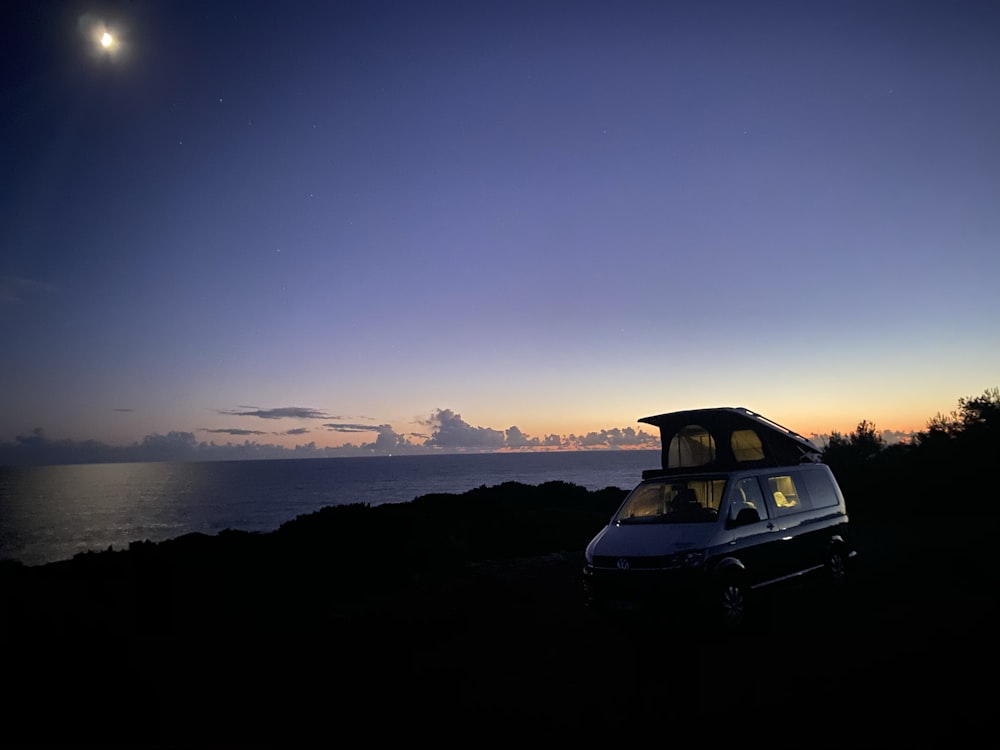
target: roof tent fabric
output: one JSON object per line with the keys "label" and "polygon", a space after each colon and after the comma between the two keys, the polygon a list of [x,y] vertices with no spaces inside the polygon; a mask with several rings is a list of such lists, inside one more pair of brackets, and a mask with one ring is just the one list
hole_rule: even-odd
{"label": "roof tent fabric", "polygon": [[[675,471],[722,471],[763,466],[777,466],[820,462],[822,452],[809,440],[743,407],[719,407],[666,413],[642,418],[637,421],[659,427],[661,440],[661,469],[644,472],[644,477]],[[709,433],[714,444],[714,456],[708,461],[695,466],[671,465],[670,446],[679,433],[694,426],[699,426]],[[760,440],[762,455],[751,460],[740,460],[734,451],[733,433],[752,430]]]}

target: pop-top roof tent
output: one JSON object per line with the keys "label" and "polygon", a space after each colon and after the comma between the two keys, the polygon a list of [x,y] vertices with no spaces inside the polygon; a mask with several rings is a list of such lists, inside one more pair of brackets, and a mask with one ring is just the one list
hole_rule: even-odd
{"label": "pop-top roof tent", "polygon": [[806,438],[744,407],[718,407],[673,412],[641,418],[637,421],[659,427],[661,440],[661,468],[646,470],[642,475],[644,479],[668,473],[702,471],[723,471],[764,466],[778,466],[821,462],[821,450]]}

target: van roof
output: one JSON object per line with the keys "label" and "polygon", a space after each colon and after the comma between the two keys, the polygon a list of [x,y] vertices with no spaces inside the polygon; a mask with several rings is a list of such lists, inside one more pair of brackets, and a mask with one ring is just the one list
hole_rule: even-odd
{"label": "van roof", "polygon": [[[644,472],[643,477],[677,471],[731,470],[761,466],[777,466],[821,462],[822,451],[808,439],[745,407],[716,407],[671,412],[644,417],[637,421],[659,427],[661,440],[661,469]],[[689,436],[696,427],[703,428],[712,438],[711,458],[694,465],[684,464],[675,438],[683,431]],[[738,456],[734,446],[733,434],[738,433],[748,437],[747,430],[756,435],[759,445],[752,457]]]}

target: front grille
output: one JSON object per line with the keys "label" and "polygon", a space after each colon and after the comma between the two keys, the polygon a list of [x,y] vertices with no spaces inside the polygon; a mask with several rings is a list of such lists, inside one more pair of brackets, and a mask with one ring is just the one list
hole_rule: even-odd
{"label": "front grille", "polygon": [[640,556],[636,557],[622,556],[594,556],[593,563],[594,568],[613,569],[622,569],[622,562],[627,563],[627,568],[631,570],[674,570],[682,567],[681,557],[677,555],[663,555],[661,556]]}

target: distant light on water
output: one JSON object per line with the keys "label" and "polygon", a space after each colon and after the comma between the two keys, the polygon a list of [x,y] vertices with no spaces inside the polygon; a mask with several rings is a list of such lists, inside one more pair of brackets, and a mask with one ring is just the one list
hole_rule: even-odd
{"label": "distant light on water", "polygon": [[376,505],[408,501],[430,493],[460,494],[478,487],[514,482],[532,485],[561,480],[596,491],[611,486],[629,489],[640,480],[642,470],[658,466],[660,451],[621,451],[455,454],[448,455],[193,462],[91,464],[0,469],[0,559],[15,559],[31,566],[69,558],[80,552],[127,548],[132,541],[160,542],[194,532],[213,535],[227,528],[259,533],[273,531],[283,523],[326,506],[357,503]]}

